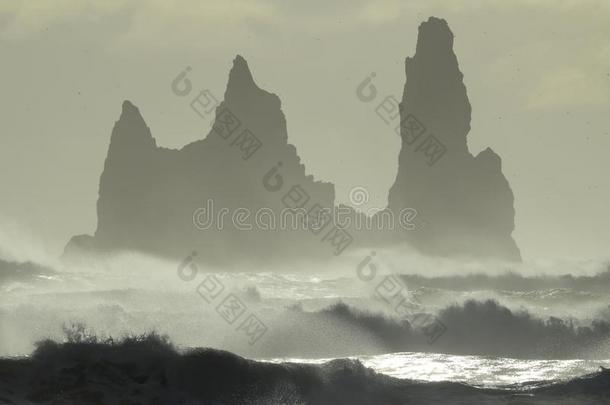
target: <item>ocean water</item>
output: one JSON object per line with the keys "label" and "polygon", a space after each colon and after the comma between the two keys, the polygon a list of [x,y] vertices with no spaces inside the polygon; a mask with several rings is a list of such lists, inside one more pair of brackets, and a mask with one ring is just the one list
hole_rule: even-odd
{"label": "ocean water", "polygon": [[[476,307],[473,313],[456,311],[458,324],[448,324],[447,334],[431,346],[424,339],[416,340],[403,326],[401,315],[378,294],[384,278],[414,267],[421,269],[450,267],[424,262],[413,265],[386,265],[375,280],[365,282],[356,276],[354,270],[361,257],[352,257],[332,266],[332,271],[315,267],[316,272],[279,272],[264,268],[257,272],[218,272],[199,263],[199,272],[191,281],[177,275],[178,263],[131,255],[84,266],[51,265],[42,269],[5,264],[5,278],[0,280],[0,357],[29,356],[37,342],[48,338],[58,341],[65,340],[64,325],[82,321],[94,335],[118,337],[155,331],[167,336],[178,349],[215,348],[277,367],[293,379],[286,395],[254,404],[302,404],[300,383],[311,378],[311,369],[295,374],[291,363],[318,365],[319,385],[314,391],[341,389],[349,396],[352,385],[332,386],[326,382],[352,378],[376,389],[369,395],[400,398],[400,402],[363,402],[367,403],[570,404],[610,403],[610,379],[607,373],[596,373],[601,365],[610,368],[610,340],[587,348],[580,345],[581,339],[567,346],[572,352],[563,352],[552,346],[572,337],[569,330],[559,329],[558,340],[535,340],[540,336],[529,333],[533,340],[521,338],[529,331],[523,324],[545,334],[549,325],[526,323],[521,311],[536,319],[546,320],[553,316],[576,328],[610,320],[609,276],[600,277],[587,289],[578,284],[556,286],[551,278],[534,289],[492,284],[472,287],[404,284],[404,291],[417,299],[422,310],[433,314],[451,306],[461,306],[470,299],[479,302],[491,299],[498,302],[499,307]],[[256,314],[266,325],[267,331],[255,345],[239,329],[240,322],[231,322],[222,317],[219,307],[229,295],[238,297],[246,314]],[[199,287],[209,276],[222,287],[223,295],[215,302],[203,299]],[[438,275],[478,273],[479,266],[463,270],[455,265],[453,270],[438,271]],[[354,360],[382,375],[378,378],[350,361]],[[493,333],[507,322],[518,322],[498,335]],[[527,274],[541,274],[537,269],[527,269]],[[501,268],[489,274],[503,274],[507,269]],[[202,362],[196,372],[206,369],[207,363]],[[475,355],[486,351],[497,356]],[[495,339],[488,336],[505,339],[502,344]],[[580,270],[579,274],[597,274]],[[450,400],[459,397],[462,403]],[[462,355],[446,353],[474,353]]]}
{"label": "ocean water", "polygon": [[[583,360],[579,359],[563,360],[538,360],[495,357],[448,355],[450,354],[403,352],[369,356],[353,356],[349,359],[357,359],[365,366],[371,368],[377,372],[396,378],[427,382],[456,382],[483,388],[497,388],[524,389],[537,387],[544,383],[568,381],[581,376],[599,371],[600,366],[610,367],[610,359],[602,360]],[[282,363],[286,362],[310,364],[322,364],[334,359],[275,358],[262,360],[274,363]]]}

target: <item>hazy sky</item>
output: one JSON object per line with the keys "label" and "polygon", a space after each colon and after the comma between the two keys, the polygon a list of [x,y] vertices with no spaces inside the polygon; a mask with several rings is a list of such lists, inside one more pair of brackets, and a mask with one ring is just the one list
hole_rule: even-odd
{"label": "hazy sky", "polygon": [[185,66],[192,66],[191,78],[196,89],[209,89],[221,100],[233,57],[239,53],[246,58],[259,86],[280,96],[289,134],[310,174],[336,183],[338,200],[345,201],[351,187],[365,186],[371,194],[370,206],[383,206],[395,176],[401,140],[374,112],[375,105],[361,103],[354,91],[369,73],[376,72],[375,83],[381,94],[401,98],[404,81],[404,58],[414,53],[418,24],[432,15],[446,19],[455,35],[455,48],[474,112],[468,147],[475,154],[489,145],[502,157],[503,170],[515,194],[517,215],[515,237],[525,258],[566,257],[589,258],[607,257],[610,244],[610,159],[610,1],[578,0],[367,1],[357,0],[259,1],[73,0],[0,0],[0,188],[0,225],[5,237],[15,224],[23,227],[25,234],[45,243],[52,253],[59,254],[71,235],[95,231],[98,184],[112,129],[125,98],[133,101],[140,109],[159,145],[175,149],[206,134],[210,123],[192,112],[187,101],[172,94],[169,83]]}

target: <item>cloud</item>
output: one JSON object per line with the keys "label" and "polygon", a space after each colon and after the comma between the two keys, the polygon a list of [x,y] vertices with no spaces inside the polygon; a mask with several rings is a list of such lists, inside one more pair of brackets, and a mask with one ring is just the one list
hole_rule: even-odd
{"label": "cloud", "polygon": [[547,109],[610,103],[610,67],[610,46],[606,45],[604,37],[589,37],[587,41],[581,41],[581,45],[576,54],[570,53],[565,55],[565,64],[555,66],[539,73],[540,77],[529,93],[526,100],[526,108],[533,109]]}
{"label": "cloud", "polygon": [[608,77],[604,77],[601,72],[595,71],[591,72],[579,67],[569,66],[565,67],[560,67],[541,78],[537,86],[532,90],[527,99],[526,106],[529,109],[543,109],[567,107],[572,106],[605,103],[610,101],[610,81]]}
{"label": "cloud", "polygon": [[0,3],[0,21],[6,21],[0,29],[1,37],[13,39],[23,39],[42,31],[49,26],[64,23],[86,21],[90,19],[97,20],[127,12],[131,14],[132,25],[128,35],[132,40],[144,37],[150,40],[149,34],[170,35],[173,30],[189,27],[205,28],[212,27],[220,30],[236,26],[240,23],[250,20],[270,21],[276,17],[275,8],[270,2],[254,2],[246,0],[219,1],[213,0],[202,1],[194,0],[181,0],[170,2],[159,0],[106,0],[102,1],[84,0],[21,0]]}
{"label": "cloud", "polygon": [[360,9],[355,15],[355,22],[374,24],[383,24],[399,20],[416,14],[423,18],[429,15],[465,14],[483,11],[487,12],[502,13],[514,11],[531,12],[536,10],[563,14],[585,12],[594,9],[606,12],[610,11],[610,3],[604,0],[513,0],[509,1],[503,0],[467,0],[447,2],[443,0],[378,0],[374,2],[361,2],[356,6]]}
{"label": "cloud", "polygon": [[174,37],[196,39],[206,32],[235,36],[235,33],[256,25],[281,25],[284,30],[298,30],[311,33],[330,32],[341,30],[360,30],[364,25],[373,27],[389,23],[398,23],[414,17],[422,21],[431,15],[449,18],[461,14],[468,15],[481,12],[503,13],[513,11],[529,13],[534,9],[550,13],[590,14],[591,10],[610,11],[610,3],[602,0],[514,0],[509,2],[504,0],[468,0],[449,2],[437,0],[380,0],[373,2],[362,0],[334,0],[331,4],[318,0],[289,3],[279,0],[178,0],[170,2],[162,0],[16,0],[0,2],[0,37],[7,39],[24,39],[43,31],[51,25],[87,21],[103,21],[107,18],[121,14],[129,14],[131,26],[121,39],[128,44],[139,45],[146,42],[168,41]]}
{"label": "cloud", "polygon": [[31,35],[41,31],[51,25],[92,16],[106,16],[121,11],[137,1],[135,0],[107,0],[99,2],[86,0],[58,0],[54,1],[42,0],[20,0],[0,2],[0,21],[4,20],[5,24],[0,29],[0,34],[3,38],[18,39],[26,38]]}
{"label": "cloud", "polygon": [[117,47],[136,47],[140,49],[152,46],[156,48],[174,48],[182,43],[191,48],[197,48],[202,45],[208,48],[221,47],[231,39],[239,37],[256,27],[260,26],[271,25],[280,18],[277,9],[268,2],[254,2],[246,0],[237,0],[220,2],[214,1],[181,0],[177,2],[168,2],[161,0],[153,0],[138,8],[134,11],[129,29],[117,39]]}

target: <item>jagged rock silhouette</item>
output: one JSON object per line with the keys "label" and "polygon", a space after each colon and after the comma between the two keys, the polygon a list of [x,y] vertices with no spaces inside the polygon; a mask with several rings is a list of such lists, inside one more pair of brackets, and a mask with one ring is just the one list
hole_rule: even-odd
{"label": "jagged rock silhouette", "polygon": [[[200,259],[217,263],[263,261],[274,261],[282,258],[332,255],[332,249],[321,248],[319,239],[301,227],[295,231],[292,222],[304,217],[286,215],[287,230],[280,230],[279,222],[282,209],[302,204],[291,197],[300,190],[306,191],[307,199],[300,213],[306,212],[314,203],[331,208],[334,200],[334,185],[320,182],[307,175],[294,146],[288,143],[285,118],[278,97],[261,89],[255,84],[247,63],[241,56],[236,56],[230,73],[223,102],[217,107],[215,123],[206,137],[175,150],[158,147],[138,109],[128,101],[124,101],[121,115],[113,130],[109,149],[100,183],[99,199],[97,204],[98,224],[94,237],[80,236],[74,237],[65,251],[70,252],[84,247],[103,251],[114,250],[137,250],[165,256],[182,258],[193,249],[201,250]],[[261,215],[261,220],[278,231],[264,231],[255,226],[248,230],[254,219],[242,219],[243,225],[235,226],[231,217],[239,209],[246,208],[253,215],[260,210],[277,213],[274,225]],[[248,139],[255,139],[260,145],[253,154]],[[200,209],[197,227],[192,217]],[[223,217],[220,209],[227,209],[231,212]],[[206,203],[213,199],[212,207]]]}
{"label": "jagged rock silhouette", "polygon": [[[332,257],[346,247],[347,237],[333,239],[332,222],[324,229],[294,229],[294,223],[321,208],[332,209],[336,203],[333,184],[319,181],[307,174],[294,146],[288,143],[286,124],[279,97],[257,87],[246,61],[238,55],[234,61],[222,103],[216,109],[213,127],[204,139],[189,144],[178,150],[158,147],[138,109],[129,101],[124,101],[121,115],[114,128],[100,184],[97,207],[98,223],[94,236],[81,235],[73,238],[66,248],[66,257],[84,251],[109,251],[134,250],[180,259],[193,250],[200,251],[199,260],[225,265]],[[421,25],[415,58],[407,60],[407,81],[401,106],[403,142],[396,181],[390,191],[388,209],[398,213],[403,207],[414,207],[420,212],[416,231],[357,231],[353,247],[406,242],[431,255],[467,255],[519,260],[519,251],[511,236],[514,225],[513,194],[501,171],[500,158],[489,149],[474,157],[469,153],[466,140],[470,122],[470,107],[452,46],[453,36],[445,21],[433,18]],[[415,154],[406,124],[412,115],[447,148],[442,158],[432,166],[425,146]],[[264,230],[259,225],[248,229],[255,219],[242,216],[238,227],[232,216],[244,209],[251,215],[266,211],[265,223],[277,230]],[[300,213],[283,216],[286,208],[298,208]],[[283,217],[286,227],[279,226]]]}

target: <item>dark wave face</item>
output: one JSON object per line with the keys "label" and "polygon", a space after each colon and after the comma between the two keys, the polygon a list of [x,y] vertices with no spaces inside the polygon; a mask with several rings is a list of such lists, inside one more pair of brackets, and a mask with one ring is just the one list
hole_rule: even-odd
{"label": "dark wave face", "polygon": [[[392,318],[380,313],[365,312],[342,303],[336,304],[314,312],[307,312],[297,307],[284,312],[257,349],[259,355],[275,357],[309,357],[317,358],[347,356],[366,353],[425,352],[537,359],[597,359],[609,357],[610,323],[598,319],[587,325],[576,325],[572,322],[553,317],[544,319],[536,317],[525,310],[512,310],[492,300],[481,301],[469,300],[463,304],[447,306],[432,317],[433,323],[422,325],[412,318],[406,319]],[[443,334],[431,344],[427,330],[435,322],[445,328]]]}
{"label": "dark wave face", "polygon": [[180,353],[165,339],[157,335],[125,338],[119,342],[107,340],[101,343],[95,339],[59,344],[49,341],[42,342],[30,358],[7,360],[0,360],[0,402],[10,404],[42,403],[73,404],[201,404],[247,405],[251,404],[322,405],[464,404],[545,404],[558,403],[581,404],[606,404],[610,399],[610,374],[605,370],[568,381],[548,381],[515,385],[494,389],[487,389],[449,382],[426,383],[399,379],[376,373],[356,360],[338,359],[318,365],[290,363],[275,364],[252,361],[227,352],[208,349],[201,349]]}
{"label": "dark wave face", "polygon": [[[378,294],[385,276],[367,284],[352,275],[317,276],[273,273],[255,274],[201,273],[196,281],[185,281],[156,261],[135,257],[133,262],[124,257],[90,269],[54,268],[52,273],[45,273],[46,268],[8,262],[10,277],[1,285],[0,332],[0,356],[32,354],[33,342],[48,338],[29,358],[0,360],[0,404],[316,404],[594,404],[608,403],[607,373],[593,373],[599,365],[610,366],[610,317],[606,303],[608,294],[582,278],[565,286],[556,282],[565,278],[549,276],[540,290],[497,281],[509,277],[536,283],[533,276],[480,276],[487,281],[462,291],[459,285],[442,284],[443,277],[428,277],[419,285],[405,281],[405,297],[417,300],[416,309],[439,321],[446,329],[431,343],[425,325],[418,324],[413,314],[403,314]],[[208,274],[213,274],[226,290],[247,306],[247,312],[260,316],[268,329],[254,345],[239,330],[240,322],[229,323],[218,310],[221,301],[206,302],[197,288]],[[93,332],[67,334],[67,344],[60,344],[63,324],[82,321]],[[170,336],[172,341],[144,335],[117,341],[109,337],[144,333],[153,329]],[[599,272],[595,281],[603,287],[606,275]]]}
{"label": "dark wave face", "polygon": [[607,343],[610,339],[610,323],[603,320],[595,320],[588,326],[577,326],[572,322],[553,317],[542,319],[533,316],[525,310],[512,311],[492,300],[482,301],[468,301],[463,304],[447,307],[440,312],[439,317],[447,327],[446,338],[438,341],[438,350],[458,354],[501,355],[506,357],[529,358],[599,358],[603,351],[607,355]]}
{"label": "dark wave face", "polygon": [[[43,297],[49,306],[33,306],[40,297],[32,297],[31,302],[18,305],[14,310],[0,308],[0,321],[7,344],[11,342],[23,348],[19,354],[30,353],[29,342],[49,337],[60,339],[62,323],[78,320],[85,311],[91,321],[86,323],[99,334],[118,336],[126,332],[139,333],[154,329],[167,334],[182,347],[215,347],[255,358],[331,358],[401,352],[419,352],[538,359],[610,359],[610,324],[606,319],[598,318],[588,322],[535,315],[524,309],[511,309],[493,300],[478,301],[469,299],[462,304],[449,305],[433,313],[433,319],[446,329],[432,344],[426,329],[428,325],[420,325],[411,318],[403,318],[377,309],[365,310],[355,301],[351,303],[323,304],[320,309],[287,308],[264,300],[246,300],[253,309],[264,314],[267,332],[255,345],[250,345],[212,310],[199,306],[198,296],[170,294],[166,295],[124,290],[105,293],[87,293],[76,301],[83,302],[83,308],[72,308],[61,302],[74,300],[75,294]],[[153,301],[167,312],[153,311],[141,303]],[[36,334],[39,330],[50,332]],[[11,332],[16,337],[10,341]]]}

